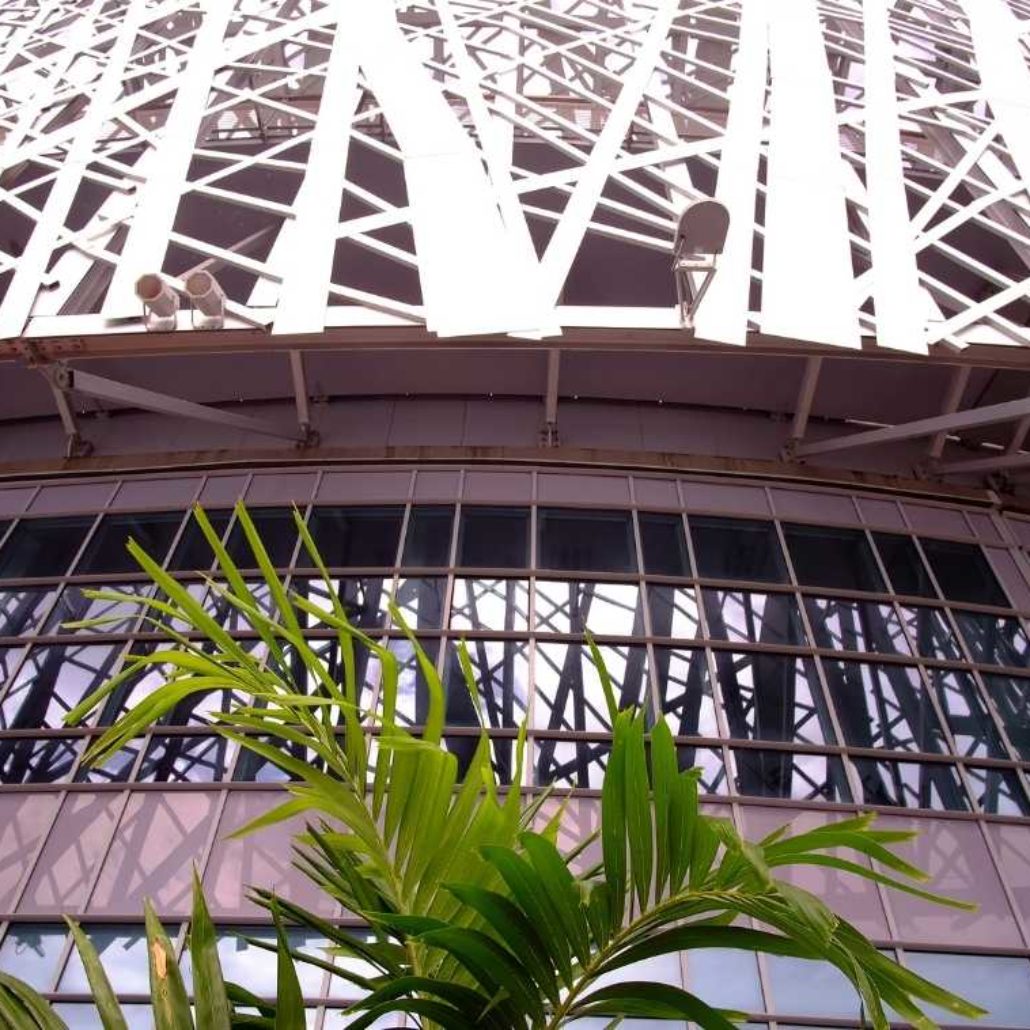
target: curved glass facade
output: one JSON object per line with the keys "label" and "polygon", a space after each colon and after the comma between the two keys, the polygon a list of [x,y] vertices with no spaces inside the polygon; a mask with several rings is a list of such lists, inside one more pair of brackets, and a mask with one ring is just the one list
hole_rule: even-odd
{"label": "curved glass facade", "polygon": [[[125,684],[85,728],[64,728],[63,714],[118,669],[125,653],[143,653],[159,640],[128,607],[85,598],[83,589],[106,584],[140,594],[150,589],[123,549],[127,535],[141,543],[243,641],[261,642],[204,584],[213,557],[188,510],[202,502],[241,568],[255,565],[230,505],[244,496],[276,566],[298,594],[328,605],[324,584],[306,561],[293,524],[292,505],[303,513],[352,619],[401,658],[400,712],[416,728],[426,701],[413,650],[386,610],[392,596],[436,664],[449,694],[447,742],[460,759],[474,744],[475,717],[456,659],[456,641],[468,643],[500,774],[510,779],[516,727],[527,722],[531,757],[522,789],[575,788],[566,831],[571,838],[593,825],[609,743],[608,716],[584,632],[594,635],[623,701],[641,704],[676,733],[683,764],[700,766],[707,803],[755,837],[792,818],[820,821],[860,807],[881,809],[888,824],[921,829],[913,853],[944,891],[981,902],[976,920],[820,872],[803,881],[915,968],[939,977],[956,955],[981,965],[998,1027],[1028,1026],[1030,984],[1026,931],[1030,870],[1024,850],[1030,746],[1026,556],[1030,523],[989,511],[911,500],[746,482],[528,469],[381,469],[93,480],[0,492],[7,511],[0,546],[0,798],[6,829],[0,832],[0,905],[10,918],[0,949],[0,967],[26,975],[73,1006],[67,1014],[89,1025],[89,1009],[73,1007],[84,986],[56,916],[64,910],[103,920],[93,935],[125,964],[124,997],[145,993],[139,918],[143,895],[152,894],[173,926],[186,915],[189,864],[200,863],[216,916],[226,926],[225,955],[260,982],[260,959],[230,931],[260,916],[243,897],[244,882],[271,879],[303,900],[306,888],[286,866],[285,834],[244,848],[224,835],[268,804],[281,772],[213,735],[210,716],[225,697],[192,699],[100,769],[80,765],[84,742],[149,687],[146,678]],[[805,963],[722,955],[738,972],[716,1001],[766,1019],[854,1019],[858,1014],[843,984],[816,984]],[[378,663],[366,654],[359,662],[369,709],[377,705]],[[331,668],[336,660],[334,637],[312,619],[308,634]],[[703,957],[649,975],[706,978]],[[340,1004],[318,974],[306,988],[313,1006]],[[70,631],[68,621],[115,615],[104,631]]]}

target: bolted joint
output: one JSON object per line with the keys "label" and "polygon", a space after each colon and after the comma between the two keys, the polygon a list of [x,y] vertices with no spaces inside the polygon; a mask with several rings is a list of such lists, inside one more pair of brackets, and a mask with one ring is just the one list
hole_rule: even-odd
{"label": "bolted joint", "polygon": [[559,443],[558,425],[556,421],[548,421],[541,427],[540,434],[540,441],[542,446],[549,447],[556,447]]}
{"label": "bolted joint", "polygon": [[316,447],[320,444],[320,434],[308,423],[302,423],[300,426],[300,436],[295,445],[297,450],[303,450]]}

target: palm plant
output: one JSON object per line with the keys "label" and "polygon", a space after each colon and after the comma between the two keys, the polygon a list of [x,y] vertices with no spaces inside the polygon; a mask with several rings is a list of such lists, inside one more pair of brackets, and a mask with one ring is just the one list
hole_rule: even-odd
{"label": "palm plant", "polygon": [[[700,814],[696,770],[680,771],[673,737],[663,720],[648,727],[644,711],[619,709],[598,649],[589,641],[612,721],[613,740],[601,797],[600,862],[585,862],[593,837],[566,851],[557,844],[564,806],[545,820],[543,798],[502,787],[491,764],[491,744],[484,728],[465,774],[443,743],[446,697],[436,670],[394,606],[391,614],[411,640],[428,694],[428,714],[418,735],[399,725],[397,656],[352,625],[301,517],[295,518],[304,548],[326,583],[329,608],[287,592],[242,504],[236,512],[262,575],[272,611],[259,602],[200,508],[194,515],[217,557],[221,576],[210,584],[264,642],[261,651],[247,649],[134,542],[129,550],[161,590],[152,600],[101,590],[95,596],[144,606],[171,645],[138,657],[68,716],[78,721],[142,672],[159,666],[167,682],[133,706],[95,742],[86,758],[99,764],[184,700],[217,690],[248,698],[215,715],[218,733],[288,773],[287,800],[236,832],[243,835],[304,813],[311,821],[296,841],[296,864],[318,887],[368,924],[368,934],[354,933],[256,886],[252,896],[271,913],[278,930],[278,996],[266,1003],[223,981],[211,922],[197,886],[190,942],[198,1027],[259,1026],[294,1029],[305,1025],[294,962],[312,962],[351,984],[362,997],[349,1011],[352,1029],[367,1027],[384,1015],[406,1013],[426,1028],[557,1028],[583,1017],[602,1016],[613,1026],[625,1017],[689,1020],[705,1028],[728,1029],[734,1017],[680,987],[630,978],[633,967],[659,956],[699,948],[733,948],[831,963],[850,980],[873,1027],[887,1027],[888,1008],[914,1027],[931,1028],[921,1002],[970,1018],[983,1011],[895,963],[815,896],[776,877],[781,867],[824,866],[943,904],[966,907],[920,888],[924,876],[892,848],[911,834],[876,829],[869,814],[795,835],[786,826],[756,843],[744,841],[728,821]],[[153,1004],[159,1030],[193,1027],[186,991],[154,912],[147,910]],[[8,979],[0,980],[0,1013],[15,1027],[57,1027],[63,1025],[28,988]],[[81,931],[72,927],[107,1030],[125,1026],[99,962]],[[381,664],[381,704],[376,712],[362,711],[356,665],[357,648],[367,648]],[[305,621],[334,631],[343,675],[337,678],[304,636]],[[290,951],[284,921],[314,930],[331,943],[322,959]],[[480,695],[467,651],[457,653],[476,708]],[[522,782],[525,732],[516,741],[513,784]]]}

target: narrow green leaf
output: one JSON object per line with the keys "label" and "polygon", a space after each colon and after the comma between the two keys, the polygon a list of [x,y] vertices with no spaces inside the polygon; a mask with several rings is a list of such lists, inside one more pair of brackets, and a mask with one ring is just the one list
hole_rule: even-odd
{"label": "narrow green leaf", "polygon": [[119,1003],[94,946],[77,922],[65,916],[65,921],[69,927],[75,946],[79,954],[104,1030],[127,1030],[127,1025]]}
{"label": "narrow green leaf", "polygon": [[575,1006],[570,1015],[577,1017],[597,1015],[617,1015],[647,1017],[660,1019],[687,1018],[706,1030],[737,1030],[721,1012],[712,1008],[694,995],[677,987],[657,983],[632,981],[613,985],[596,990]]}
{"label": "narrow green leaf", "polygon": [[191,1030],[193,1023],[190,1006],[173,948],[148,899],[144,908],[149,960],[151,998],[156,1030]]}
{"label": "narrow green leaf", "polygon": [[306,1025],[302,992],[290,952],[289,942],[282,921],[278,905],[273,900],[272,911],[278,944],[275,1030],[305,1030]]}
{"label": "narrow green leaf", "polygon": [[206,1030],[230,1030],[232,1009],[227,996],[218,952],[216,932],[204,899],[202,886],[195,867],[193,873],[193,906],[189,939],[190,958],[192,963],[194,996],[198,1025]]}

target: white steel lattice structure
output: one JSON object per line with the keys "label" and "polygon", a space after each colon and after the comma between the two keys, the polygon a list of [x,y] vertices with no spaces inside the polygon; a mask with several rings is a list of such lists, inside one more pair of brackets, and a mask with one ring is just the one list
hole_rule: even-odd
{"label": "white steel lattice structure", "polygon": [[133,285],[140,274],[160,272],[174,289],[197,267],[215,272],[228,294],[226,327],[265,326],[274,334],[311,334],[339,326],[422,325],[440,337],[505,333],[539,339],[572,327],[679,328],[669,258],[675,223],[686,203],[714,195],[731,211],[730,236],[695,326],[698,339],[742,345],[751,333],[855,349],[867,338],[881,347],[925,353],[929,344],[1030,344],[1030,3],[1025,0],[397,0],[23,0],[0,5],[0,338],[102,333],[143,324]]}

